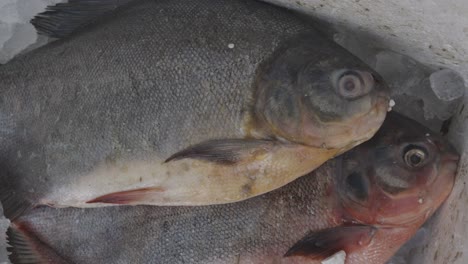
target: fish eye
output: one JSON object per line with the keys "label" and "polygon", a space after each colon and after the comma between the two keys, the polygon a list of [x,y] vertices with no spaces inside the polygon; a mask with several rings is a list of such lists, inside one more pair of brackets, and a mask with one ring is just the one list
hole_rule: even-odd
{"label": "fish eye", "polygon": [[[350,70],[342,70],[338,75],[335,82],[335,87],[340,95],[348,99],[354,99],[362,96],[366,94],[370,91],[369,87],[366,87],[366,82],[365,80],[366,76],[362,76],[364,75],[358,71]],[[367,78],[374,80],[372,74],[368,74]]]}
{"label": "fish eye", "polygon": [[404,149],[404,151],[403,158],[406,165],[412,168],[416,168],[420,167],[424,165],[427,158],[427,152],[424,148],[417,146],[411,145]]}

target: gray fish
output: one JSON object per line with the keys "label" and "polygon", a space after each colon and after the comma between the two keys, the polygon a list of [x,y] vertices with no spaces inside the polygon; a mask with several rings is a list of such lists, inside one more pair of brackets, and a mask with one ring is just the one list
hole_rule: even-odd
{"label": "gray fish", "polygon": [[[116,204],[185,205],[219,204],[242,200],[276,189],[313,170],[329,159],[369,139],[383,122],[388,106],[388,90],[380,77],[365,64],[341,47],[320,35],[309,22],[286,10],[261,2],[246,0],[160,0],[154,1],[135,1],[76,33],[11,61],[0,69],[0,162],[3,184],[1,194],[6,214],[13,218],[28,208],[43,204],[58,207],[92,207]],[[36,26],[45,32],[82,25],[78,18],[85,16],[95,2],[105,11],[106,4],[101,1],[79,1],[58,6],[35,20]]]}
{"label": "gray fish", "polygon": [[310,174],[274,191],[242,202],[219,205],[192,207],[167,207],[133,206],[82,209],[74,208],[57,209],[48,207],[38,208],[14,221],[8,232],[11,248],[13,263],[20,263],[24,259],[33,259],[42,264],[46,258],[52,263],[70,262],[75,263],[233,263],[316,263],[342,249],[347,253],[346,264],[372,264],[385,263],[417,230],[432,214],[449,195],[453,186],[459,155],[441,138],[414,121],[391,112],[380,130],[373,139],[328,162]]}

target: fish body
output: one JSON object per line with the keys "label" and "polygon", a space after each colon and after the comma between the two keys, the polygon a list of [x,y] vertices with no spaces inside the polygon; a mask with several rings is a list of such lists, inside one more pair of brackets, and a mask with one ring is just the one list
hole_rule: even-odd
{"label": "fish body", "polygon": [[414,121],[390,112],[381,130],[369,141],[329,161],[313,172],[275,191],[244,201],[222,205],[173,207],[132,206],[78,209],[74,208],[59,209],[47,207],[38,208],[14,221],[9,231],[9,241],[21,241],[11,249],[13,263],[19,263],[23,256],[41,259],[46,255],[57,263],[61,261],[75,263],[304,263],[317,263],[336,252],[345,250],[347,264],[375,264],[384,263],[403,245],[446,199],[452,189],[459,156],[447,142]]}
{"label": "fish body", "polygon": [[[133,2],[89,27],[13,60],[0,69],[0,124],[0,163],[2,170],[2,201],[7,213],[14,216],[26,207],[44,204],[59,207],[91,207],[116,204],[187,205],[218,204],[242,200],[273,190],[311,171],[327,160],[370,138],[384,120],[388,103],[388,90],[379,76],[366,65],[341,47],[321,36],[309,23],[289,11],[260,2],[243,0],[159,1],[142,0]],[[62,19],[74,13],[69,11],[82,2],[93,5],[93,1],[74,1],[54,9]],[[45,13],[36,25],[43,29],[58,20],[48,21]],[[80,16],[92,7],[77,10]]]}

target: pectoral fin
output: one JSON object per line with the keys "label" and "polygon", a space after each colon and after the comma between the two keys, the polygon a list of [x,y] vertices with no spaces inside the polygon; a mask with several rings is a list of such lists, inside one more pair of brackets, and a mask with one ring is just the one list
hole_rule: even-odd
{"label": "pectoral fin", "polygon": [[354,225],[350,226],[342,226],[321,230],[316,232],[312,232],[308,234],[289,249],[285,256],[285,257],[296,256],[302,256],[314,259],[322,260],[342,250],[343,250],[348,254],[358,248],[367,246],[371,242],[376,230],[375,227],[364,225]]}
{"label": "pectoral fin", "polygon": [[220,139],[218,140],[209,140],[193,146],[176,153],[167,159],[165,162],[167,162],[189,158],[208,161],[221,164],[233,164],[252,159],[255,155],[262,154],[269,151],[277,144],[275,141],[267,140],[243,139]]}

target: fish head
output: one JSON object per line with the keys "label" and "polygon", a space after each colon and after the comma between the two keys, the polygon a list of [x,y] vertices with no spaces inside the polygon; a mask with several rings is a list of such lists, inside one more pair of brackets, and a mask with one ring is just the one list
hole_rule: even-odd
{"label": "fish head", "polygon": [[459,160],[459,155],[450,144],[441,137],[433,133],[426,128],[412,120],[395,113],[391,113],[375,136],[369,141],[346,153],[342,156],[339,176],[337,182],[343,208],[351,219],[358,222],[379,227],[405,226],[418,228],[442,203],[448,196],[452,190]]}
{"label": "fish head", "polygon": [[324,57],[319,56],[310,62],[300,71],[296,85],[301,94],[299,101],[303,108],[302,122],[303,126],[302,134],[305,144],[330,148],[348,148],[356,145],[372,137],[380,127],[386,115],[389,105],[388,87],[380,76],[366,65],[344,53]]}
{"label": "fish head", "polygon": [[[273,65],[276,71],[268,85],[260,84],[269,87],[263,89],[261,105],[262,115],[275,135],[290,141],[314,147],[333,148],[347,150],[371,138],[377,131],[384,120],[389,107],[389,89],[380,75],[352,54],[333,43],[315,41],[308,46],[292,49],[285,53],[280,65]],[[313,50],[321,52],[310,52],[310,45],[321,46]],[[285,65],[291,65],[286,74]]]}

